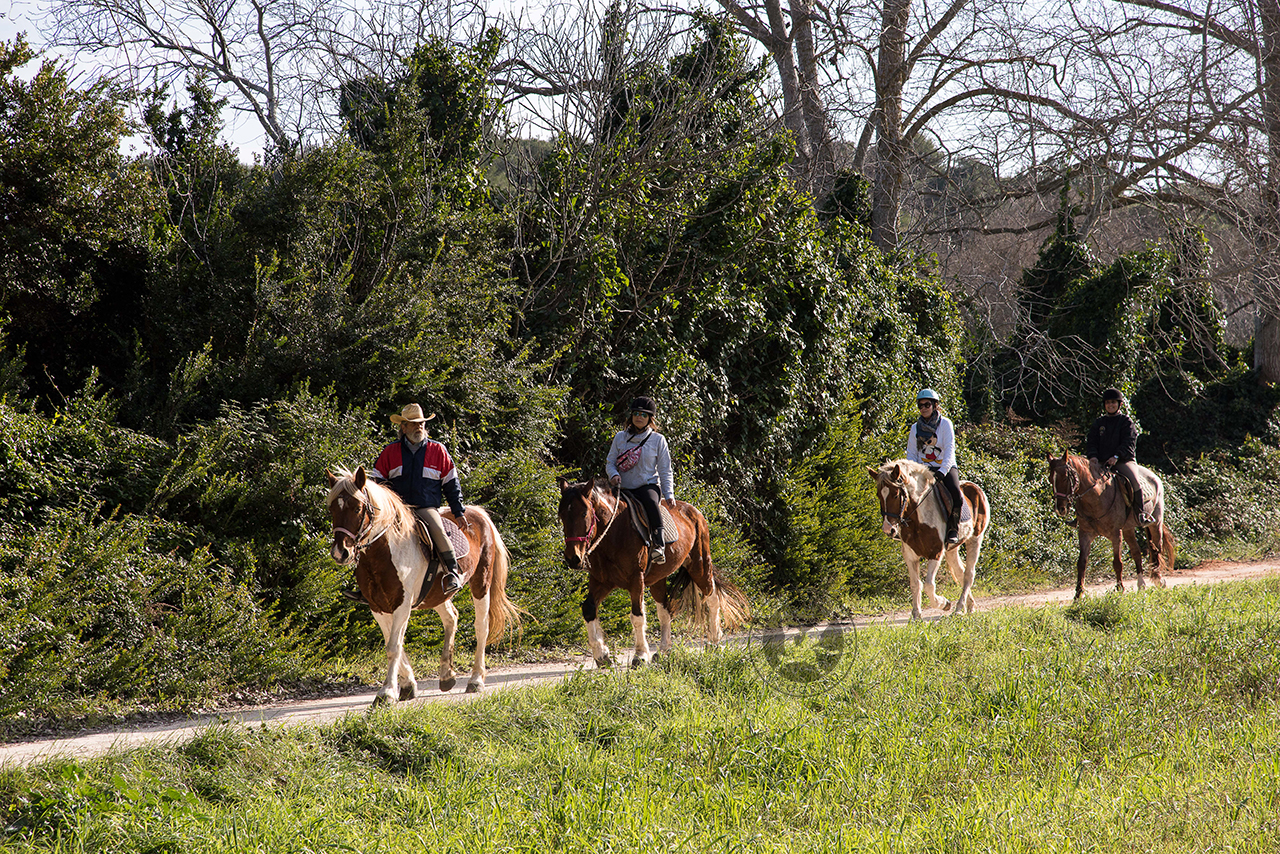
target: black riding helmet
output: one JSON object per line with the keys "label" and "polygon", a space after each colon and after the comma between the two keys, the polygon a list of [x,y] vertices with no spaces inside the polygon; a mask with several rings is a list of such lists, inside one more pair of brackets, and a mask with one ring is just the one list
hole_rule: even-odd
{"label": "black riding helmet", "polygon": [[1104,403],[1108,401],[1114,400],[1123,404],[1124,399],[1122,394],[1119,389],[1112,387],[1107,389],[1103,392],[1102,399]]}
{"label": "black riding helmet", "polygon": [[656,406],[652,398],[645,396],[638,396],[631,401],[630,410],[633,413],[639,412],[651,416],[656,415]]}

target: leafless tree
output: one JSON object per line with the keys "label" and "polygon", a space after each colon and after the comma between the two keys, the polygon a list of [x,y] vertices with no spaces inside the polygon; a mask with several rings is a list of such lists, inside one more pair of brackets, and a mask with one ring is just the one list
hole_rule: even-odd
{"label": "leafless tree", "polygon": [[50,42],[98,64],[110,75],[124,77],[138,87],[195,74],[205,76],[236,112],[251,114],[272,146],[283,151],[337,129],[335,97],[342,80],[368,75],[386,77],[398,72],[396,65],[424,40],[432,35],[462,38],[482,32],[487,22],[484,6],[471,0],[415,0],[387,4],[347,0],[180,0],[160,4],[123,0],[46,0],[44,15]]}

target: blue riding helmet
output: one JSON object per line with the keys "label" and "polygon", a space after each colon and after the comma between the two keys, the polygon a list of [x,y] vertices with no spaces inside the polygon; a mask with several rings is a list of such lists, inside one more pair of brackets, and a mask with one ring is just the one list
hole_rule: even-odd
{"label": "blue riding helmet", "polygon": [[923,388],[917,393],[916,397],[917,401],[924,400],[931,400],[937,402],[941,399],[937,392],[930,388]]}

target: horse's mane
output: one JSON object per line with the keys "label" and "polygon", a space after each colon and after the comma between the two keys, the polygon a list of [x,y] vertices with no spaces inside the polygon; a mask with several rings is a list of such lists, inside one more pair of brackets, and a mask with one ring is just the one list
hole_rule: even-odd
{"label": "horse's mane", "polygon": [[[372,512],[371,526],[375,528],[385,527],[392,531],[402,532],[414,530],[415,518],[412,512],[396,493],[367,477],[364,490],[369,497],[369,505]],[[339,478],[330,491],[327,502],[331,504],[343,491],[354,495],[356,491],[353,482],[355,475],[344,467],[337,467],[335,474]]]}
{"label": "horse's mane", "polygon": [[877,473],[877,483],[895,482],[893,470],[896,466],[899,475],[913,497],[918,499],[930,485],[934,477],[932,469],[925,465],[904,458],[896,460],[887,461],[881,465]]}
{"label": "horse's mane", "polygon": [[572,496],[582,496],[590,501],[595,492],[608,489],[608,482],[598,478],[569,485],[563,490],[559,508],[559,514],[563,515]]}

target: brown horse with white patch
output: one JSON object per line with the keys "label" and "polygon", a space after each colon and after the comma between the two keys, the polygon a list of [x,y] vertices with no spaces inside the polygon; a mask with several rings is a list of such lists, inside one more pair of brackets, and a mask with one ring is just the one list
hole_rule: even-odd
{"label": "brown horse with white patch", "polygon": [[[650,662],[653,654],[647,642],[644,590],[647,586],[658,607],[661,652],[668,652],[672,647],[671,616],[682,607],[690,607],[695,623],[705,626],[709,642],[718,643],[722,637],[721,620],[731,631],[749,619],[750,609],[745,597],[733,583],[719,576],[712,566],[708,525],[702,513],[695,506],[679,500],[668,510],[679,538],[667,544],[664,564],[650,564],[648,544],[634,527],[626,495],[615,495],[604,480],[572,484],[560,477],[561,498],[558,512],[565,536],[564,558],[569,567],[588,571],[588,593],[581,607],[592,655],[600,668],[613,665],[598,615],[598,605],[614,589],[622,588],[630,592],[635,646],[632,665]],[[675,608],[668,602],[668,580],[680,594]]]}
{"label": "brown horse with white patch", "polygon": [[[1083,598],[1085,571],[1092,542],[1100,536],[1111,540],[1116,591],[1124,592],[1120,551],[1121,538],[1127,544],[1135,566],[1139,591],[1145,587],[1142,558],[1135,532],[1141,526],[1136,514],[1121,489],[1120,480],[1115,474],[1089,459],[1065,451],[1061,458],[1048,457],[1048,479],[1054,491],[1055,511],[1065,518],[1074,513],[1079,539],[1075,599]],[[1176,559],[1176,544],[1173,534],[1163,522],[1163,483],[1155,473],[1143,466],[1136,467],[1154,524],[1145,527],[1152,560],[1151,580],[1154,585],[1165,587],[1160,570],[1171,570]]]}
{"label": "brown horse with white patch", "polygon": [[[354,474],[340,469],[338,475],[326,472],[330,489],[327,502],[333,525],[332,558],[341,564],[354,564],[356,580],[383,633],[389,670],[374,704],[416,698],[416,677],[404,649],[404,637],[412,610],[430,608],[440,614],[445,630],[439,673],[440,691],[450,691],[456,682],[453,659],[458,613],[451,600],[442,590],[443,572],[433,579],[425,595],[419,595],[430,568],[417,518],[394,491],[368,480],[362,466]],[[510,558],[497,528],[483,508],[469,504],[466,508],[467,527],[462,529],[468,546],[466,555],[458,554],[459,568],[469,585],[475,609],[476,652],[466,691],[471,694],[484,688],[486,647],[500,638],[509,624],[519,625],[519,611],[508,599],[505,590]],[[452,513],[442,512],[442,517],[453,522]]]}
{"label": "brown horse with white patch", "polygon": [[[983,539],[989,523],[990,512],[986,494],[978,485],[968,481],[961,481],[961,493],[969,507],[967,516],[962,514],[958,528],[958,544],[945,544],[947,517],[934,493],[939,489],[932,469],[923,464],[901,459],[884,463],[879,469],[867,469],[876,489],[880,504],[883,530],[886,535],[900,540],[912,590],[912,619],[921,619],[922,591],[927,592],[932,606],[948,611],[953,603],[936,595],[935,576],[944,554],[953,578],[962,588],[953,614],[972,612],[977,607],[971,591]],[[965,563],[962,575],[959,550],[963,546],[965,550]],[[926,561],[926,573],[922,584],[920,573],[920,561]]]}

